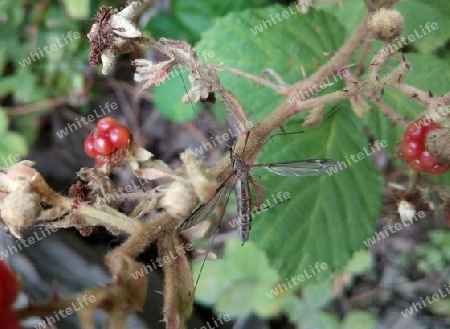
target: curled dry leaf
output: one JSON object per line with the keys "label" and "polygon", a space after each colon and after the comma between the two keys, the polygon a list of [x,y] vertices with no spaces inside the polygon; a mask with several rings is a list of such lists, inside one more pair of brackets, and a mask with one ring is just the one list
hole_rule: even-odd
{"label": "curled dry leaf", "polygon": [[164,80],[168,78],[170,72],[175,64],[177,64],[183,68],[191,68],[200,65],[199,61],[196,56],[195,51],[192,50],[189,44],[183,41],[177,41],[161,38],[159,41],[152,44],[155,48],[167,56],[169,59],[159,63],[155,63],[146,59],[136,59],[131,63],[136,66],[135,80],[139,82],[144,82],[143,90],[155,86],[161,84]]}
{"label": "curled dry leaf", "polygon": [[132,62],[136,67],[136,72],[134,76],[134,80],[138,82],[145,82],[142,89],[146,89],[160,85],[163,81],[167,79],[172,68],[175,64],[175,60],[173,59],[157,63],[151,61],[146,59],[137,59]]}
{"label": "curled dry leaf", "polygon": [[204,100],[208,98],[211,91],[211,87],[206,80],[201,79],[201,75],[192,72],[189,76],[189,80],[191,83],[191,88],[188,93],[184,95],[182,100],[184,103],[193,102],[197,102],[201,100]]}
{"label": "curled dry leaf", "polygon": [[202,161],[198,161],[191,150],[187,150],[181,154],[180,158],[185,165],[187,178],[192,184],[196,194],[200,200],[200,201],[205,202],[209,200],[216,194],[216,190],[218,186],[217,182],[211,172],[209,168],[204,167]]}
{"label": "curled dry leaf", "polygon": [[136,176],[140,178],[143,178],[147,180],[156,180],[164,178],[177,178],[172,173],[168,172],[155,168],[145,168],[143,169],[139,169],[135,171]]}
{"label": "curled dry leaf", "polygon": [[160,199],[160,205],[173,217],[177,219],[183,219],[190,215],[197,203],[197,197],[195,191],[193,187],[188,181],[184,180],[176,180],[170,184],[164,192],[164,196]]}
{"label": "curled dry leaf", "polygon": [[140,178],[142,178],[148,180],[155,180],[163,178],[167,178],[178,179],[178,176],[176,176],[171,168],[166,165],[163,161],[157,160],[156,161],[152,161],[150,165],[152,167],[148,168],[144,168],[135,170],[135,175]]}
{"label": "curled dry leaf", "polygon": [[136,142],[132,141],[131,141],[126,158],[122,160],[130,165],[130,166],[134,171],[144,166],[145,163],[150,160],[153,156],[153,154],[145,149],[139,146]]}
{"label": "curled dry leaf", "polygon": [[21,231],[31,226],[39,215],[42,209],[40,203],[39,197],[34,193],[29,190],[23,189],[17,189],[8,194],[8,195],[4,200],[1,206],[1,216],[13,235],[17,238],[21,240]]}

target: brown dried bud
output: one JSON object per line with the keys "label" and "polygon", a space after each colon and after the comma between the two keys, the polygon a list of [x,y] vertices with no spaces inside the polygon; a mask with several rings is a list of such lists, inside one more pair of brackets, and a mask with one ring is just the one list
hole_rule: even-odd
{"label": "brown dried bud", "polygon": [[382,8],[372,15],[368,22],[368,28],[372,33],[374,38],[378,39],[382,41],[390,41],[399,36],[404,28],[404,21],[403,17],[399,11],[388,9]]}
{"label": "brown dried bud", "polygon": [[450,128],[441,128],[430,132],[427,136],[425,141],[426,145],[426,149],[437,159],[440,164],[450,163]]}
{"label": "brown dried bud", "polygon": [[18,189],[13,191],[5,198],[1,207],[1,216],[13,235],[20,240],[22,230],[32,225],[42,210],[38,196],[36,194],[24,189]]}
{"label": "brown dried bud", "polygon": [[177,180],[170,184],[170,185],[164,193],[160,203],[163,208],[173,217],[179,219],[183,219],[190,215],[193,209],[197,203],[197,199],[195,191],[192,185],[188,182],[184,180]]}
{"label": "brown dried bud", "polygon": [[325,112],[323,106],[319,106],[321,107],[316,107],[312,109],[308,115],[307,115],[302,124],[302,127],[307,127],[314,126],[318,125],[323,121]]}

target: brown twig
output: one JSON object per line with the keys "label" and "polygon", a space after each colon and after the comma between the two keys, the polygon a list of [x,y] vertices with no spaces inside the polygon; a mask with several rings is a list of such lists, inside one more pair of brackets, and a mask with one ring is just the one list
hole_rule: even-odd
{"label": "brown twig", "polygon": [[6,113],[10,116],[19,116],[28,114],[36,112],[47,109],[53,109],[64,104],[68,102],[68,97],[63,97],[61,98],[49,99],[41,101],[36,103],[30,104],[11,107],[5,107]]}

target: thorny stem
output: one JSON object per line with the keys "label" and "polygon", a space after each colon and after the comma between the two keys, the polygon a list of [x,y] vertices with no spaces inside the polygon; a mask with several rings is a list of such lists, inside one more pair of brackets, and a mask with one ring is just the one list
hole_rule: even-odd
{"label": "thorny stem", "polygon": [[356,74],[359,75],[363,73],[365,69],[364,63],[366,58],[369,53],[369,49],[372,43],[372,40],[369,40],[365,42],[364,47],[362,51],[361,57],[356,65]]}
{"label": "thorny stem", "polygon": [[[421,90],[417,88],[404,83],[400,83],[395,86],[395,87],[406,96],[410,98],[414,98],[417,102],[425,107],[429,106],[430,104],[430,98],[429,93]],[[448,95],[446,96],[447,100],[446,102],[444,96],[440,98],[436,98],[436,102],[440,100],[444,103],[450,103],[450,96]]]}
{"label": "thorny stem", "polygon": [[366,96],[370,99],[375,102],[384,113],[394,121],[397,125],[401,126],[405,126],[409,123],[408,122],[405,118],[398,114],[394,109],[389,106],[383,101],[380,100],[375,97],[371,96]]}
{"label": "thorny stem", "polygon": [[178,219],[178,221],[165,212],[162,212],[154,217],[151,221],[143,222],[139,231],[132,235],[123,243],[111,252],[107,257],[107,259],[113,258],[115,253],[125,253],[132,258],[136,257],[150,244],[162,237],[174,232],[181,223]]}

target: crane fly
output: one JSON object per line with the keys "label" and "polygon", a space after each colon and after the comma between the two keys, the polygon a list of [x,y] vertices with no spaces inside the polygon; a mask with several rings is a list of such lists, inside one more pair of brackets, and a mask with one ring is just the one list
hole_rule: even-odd
{"label": "crane fly", "polygon": [[[234,173],[223,182],[216,190],[215,196],[209,201],[197,207],[193,212],[178,228],[179,231],[185,230],[197,224],[206,218],[212,211],[223,193],[227,182],[234,174],[236,177],[236,182],[234,186],[237,204],[237,211],[238,233],[242,243],[243,244],[249,240],[252,217],[252,207],[250,187],[251,182],[255,185],[250,175],[251,169],[257,167],[265,169],[280,176],[300,177],[309,176],[318,176],[326,173],[328,169],[337,165],[337,161],[328,159],[312,159],[282,162],[269,164],[248,164],[237,154],[230,148],[230,157]],[[180,75],[185,90],[193,110],[195,111],[182,75]],[[230,108],[231,112],[235,112]],[[230,105],[224,104],[228,107]]]}
{"label": "crane fly", "polygon": [[237,203],[237,213],[238,231],[242,244],[248,241],[251,228],[252,214],[251,215],[252,207],[250,188],[251,177],[249,172],[255,167],[267,170],[280,176],[301,177],[317,176],[325,174],[328,169],[337,165],[337,161],[328,159],[311,159],[291,161],[267,164],[248,164],[237,154],[230,149],[230,156],[233,167],[234,173],[228,178],[217,188],[215,196],[209,201],[197,207],[191,215],[179,226],[178,230],[182,231],[195,225],[205,219],[208,214],[212,212],[217,202],[223,193],[227,182],[234,174],[236,177],[235,191]]}

